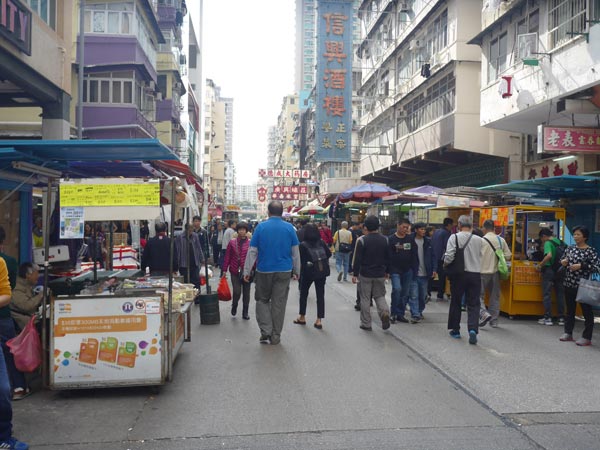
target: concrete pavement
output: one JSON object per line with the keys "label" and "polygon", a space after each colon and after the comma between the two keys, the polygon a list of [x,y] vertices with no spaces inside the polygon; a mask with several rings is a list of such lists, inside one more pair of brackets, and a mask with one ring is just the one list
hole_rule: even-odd
{"label": "concrete pavement", "polygon": [[221,303],[221,325],[200,326],[197,306],[194,311],[192,343],[186,343],[175,365],[175,380],[156,392],[143,388],[62,392],[40,391],[15,405],[15,434],[36,449],[230,449],[600,449],[600,393],[598,389],[600,363],[597,347],[582,348],[558,341],[559,327],[545,327],[531,321],[501,319],[500,329],[482,329],[478,346],[448,338],[446,325],[448,303],[429,303],[422,324],[395,324],[385,333],[375,322],[373,332],[360,331],[358,313],[353,310],[355,286],[338,282],[331,276],[326,287],[326,315],[322,332],[311,327],[316,313],[314,295],[310,295],[306,326],[293,325],[299,299],[297,285],[292,282],[281,346],[260,345],[253,307],[250,321],[230,317],[228,303]]}

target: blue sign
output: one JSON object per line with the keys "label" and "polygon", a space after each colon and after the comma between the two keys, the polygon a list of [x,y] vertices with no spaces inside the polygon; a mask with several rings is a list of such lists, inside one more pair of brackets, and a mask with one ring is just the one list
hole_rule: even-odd
{"label": "blue sign", "polygon": [[316,152],[315,157],[316,161],[351,162],[352,99],[353,23],[353,0],[318,0],[317,15],[317,56],[315,146]]}

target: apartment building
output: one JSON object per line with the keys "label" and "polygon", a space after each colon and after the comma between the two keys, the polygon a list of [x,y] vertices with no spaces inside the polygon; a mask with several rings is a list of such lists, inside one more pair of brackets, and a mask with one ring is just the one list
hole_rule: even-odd
{"label": "apartment building", "polygon": [[397,187],[431,184],[442,187],[461,186],[477,186],[503,182],[517,174],[521,158],[520,139],[509,132],[480,127],[478,90],[481,76],[481,52],[466,42],[480,31],[481,3],[470,0],[412,0],[400,2],[387,0],[363,0],[359,10],[361,41],[358,52],[362,63],[362,76],[360,94],[364,99],[359,126],[361,156],[360,174],[363,179],[391,184]]}
{"label": "apartment building", "polygon": [[236,185],[236,200],[239,204],[244,202],[249,203],[252,205],[256,205],[258,200],[257,197],[257,183],[253,183],[245,185]]}

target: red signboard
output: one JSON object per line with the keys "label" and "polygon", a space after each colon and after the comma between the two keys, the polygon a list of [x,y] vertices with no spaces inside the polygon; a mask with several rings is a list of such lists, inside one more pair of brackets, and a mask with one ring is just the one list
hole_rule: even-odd
{"label": "red signboard", "polygon": [[582,152],[586,153],[593,152],[600,152],[600,128],[565,127],[545,126],[538,126],[538,153],[547,152]]}

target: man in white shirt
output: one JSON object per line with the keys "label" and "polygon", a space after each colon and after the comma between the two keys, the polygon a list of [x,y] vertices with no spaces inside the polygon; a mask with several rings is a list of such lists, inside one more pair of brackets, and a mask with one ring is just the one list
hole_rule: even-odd
{"label": "man in white shirt", "polygon": [[469,344],[476,344],[479,325],[480,299],[481,289],[481,250],[483,241],[481,237],[472,234],[472,221],[469,216],[461,215],[458,220],[459,232],[449,238],[444,259],[445,268],[454,261],[457,254],[457,248],[464,252],[464,269],[461,273],[450,276],[451,288],[451,298],[448,321],[449,335],[454,338],[460,338],[461,300],[464,294],[466,301],[468,318]]}
{"label": "man in white shirt", "polygon": [[[481,286],[480,319],[479,326],[483,327],[489,322],[492,327],[497,327],[499,314],[500,292],[500,279],[498,271],[498,258],[495,253],[496,249],[502,248],[505,260],[509,261],[512,255],[508,245],[505,240],[494,232],[495,227],[493,220],[484,220],[483,227],[484,232],[481,256]],[[486,309],[484,301],[486,290],[489,294],[489,307]]]}
{"label": "man in white shirt", "polygon": [[223,234],[221,243],[220,262],[220,267],[222,267],[226,250],[228,245],[230,241],[233,237],[236,232],[235,229],[237,224],[235,220],[231,219],[227,223],[227,227]]}

